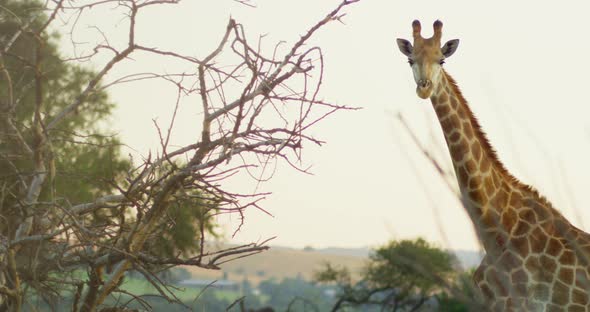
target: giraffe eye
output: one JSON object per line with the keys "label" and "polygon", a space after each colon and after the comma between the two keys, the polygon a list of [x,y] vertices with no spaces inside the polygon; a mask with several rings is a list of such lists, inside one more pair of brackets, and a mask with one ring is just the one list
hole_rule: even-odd
{"label": "giraffe eye", "polygon": [[445,62],[444,58],[443,60],[442,58],[439,62],[440,65],[443,65]]}
{"label": "giraffe eye", "polygon": [[414,63],[414,60],[410,59],[408,59],[408,63],[410,64],[411,67]]}

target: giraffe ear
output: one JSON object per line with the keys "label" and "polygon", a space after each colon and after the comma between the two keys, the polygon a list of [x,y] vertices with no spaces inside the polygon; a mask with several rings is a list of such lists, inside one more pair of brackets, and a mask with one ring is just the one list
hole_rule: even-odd
{"label": "giraffe ear", "polygon": [[402,53],[408,57],[410,57],[412,54],[413,49],[412,45],[408,40],[402,39],[397,39],[397,44],[399,49]]}
{"label": "giraffe ear", "polygon": [[445,58],[449,57],[453,54],[454,54],[458,47],[459,43],[459,39],[455,39],[448,41],[441,49],[442,53],[445,57]]}

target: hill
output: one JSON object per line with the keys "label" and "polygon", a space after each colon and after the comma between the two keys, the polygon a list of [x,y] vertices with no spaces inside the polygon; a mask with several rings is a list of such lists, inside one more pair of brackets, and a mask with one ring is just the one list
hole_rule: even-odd
{"label": "hill", "polygon": [[241,281],[245,279],[257,286],[260,281],[275,278],[273,279],[281,280],[288,277],[292,278],[299,277],[308,280],[312,280],[314,271],[321,269],[323,264],[328,262],[337,266],[344,266],[350,269],[352,273],[358,276],[366,260],[366,257],[350,255],[343,253],[330,253],[308,249],[301,250],[283,247],[272,247],[267,251],[247,257],[238,259],[221,265],[222,271],[207,270],[193,267],[184,267],[190,271],[194,278],[214,280],[225,279],[236,281]]}
{"label": "hill", "polygon": [[[231,261],[222,265],[220,271],[208,270],[192,267],[185,267],[196,279],[217,280],[226,279],[234,281],[242,281],[246,279],[255,285],[263,280],[272,279],[281,280],[285,278],[300,277],[307,280],[312,280],[314,272],[322,268],[323,264],[327,262],[340,267],[345,265],[357,278],[367,260],[371,249],[366,247],[354,248],[329,248],[315,249],[311,248],[299,249],[277,246],[272,246],[269,250],[261,253]],[[478,265],[482,258],[480,252],[463,250],[452,251],[458,258],[463,268],[472,268]],[[209,247],[213,249],[224,248],[229,246],[218,245]]]}

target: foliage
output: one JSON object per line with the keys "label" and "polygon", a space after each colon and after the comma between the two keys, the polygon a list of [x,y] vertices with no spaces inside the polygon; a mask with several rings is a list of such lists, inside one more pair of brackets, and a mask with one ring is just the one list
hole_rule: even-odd
{"label": "foliage", "polygon": [[446,293],[441,293],[441,294],[437,296],[439,306],[438,309],[439,311],[454,312],[466,312],[470,311],[470,310],[466,304],[462,301],[457,299],[450,296]]}
{"label": "foliage", "polygon": [[372,287],[379,288],[392,288],[396,287],[407,293],[416,292],[420,292],[424,294],[429,294],[438,287],[437,282],[416,269],[419,265],[424,271],[436,273],[440,277],[444,279],[448,278],[454,271],[455,257],[449,253],[431,245],[422,238],[414,240],[392,241],[385,245],[376,249],[370,256],[370,261],[365,273],[366,280],[370,282]]}
{"label": "foliage", "polygon": [[280,311],[285,311],[289,309],[292,311],[323,311],[328,307],[331,302],[323,295],[324,288],[315,286],[304,280],[299,278],[286,278],[279,282],[272,280],[267,280],[260,283],[258,287],[262,294],[269,298],[265,304],[269,305]]}
{"label": "foliage", "polygon": [[[53,118],[76,98],[84,86],[95,73],[77,66],[62,62],[56,44],[58,36],[44,31],[37,35],[28,31],[15,38],[11,48],[0,59],[0,68],[4,70],[0,84],[0,107],[5,108],[1,130],[0,148],[3,152],[0,162],[3,195],[0,199],[0,207],[3,218],[2,235],[7,236],[17,223],[21,213],[16,204],[22,193],[26,191],[23,187],[22,176],[30,176],[34,171],[33,162],[19,151],[22,143],[14,137],[16,133],[21,133],[24,141],[39,140],[33,121],[40,118],[43,124]],[[42,154],[51,159],[50,170],[52,188],[44,188],[39,195],[39,201],[64,200],[71,202],[90,201],[111,191],[115,180],[119,180],[130,167],[129,161],[122,159],[120,153],[120,143],[116,136],[99,134],[100,126],[105,126],[114,106],[104,91],[97,90],[90,95],[72,118],[52,130]],[[19,30],[23,20],[31,22],[30,28],[40,29],[48,18],[44,15],[38,15],[43,5],[38,1],[21,1],[9,0],[4,2],[0,15],[0,46],[6,45]],[[41,105],[47,106],[42,115],[36,115],[36,108]],[[36,213],[45,213],[49,207],[42,207],[44,211]]]}
{"label": "foliage", "polygon": [[[44,189],[40,196],[41,200],[48,200],[52,197],[63,198],[73,202],[88,201],[113,190],[113,180],[120,179],[130,166],[129,161],[122,159],[120,153],[120,141],[112,134],[100,134],[100,128],[106,126],[114,105],[103,90],[97,90],[88,97],[72,117],[51,131],[48,144],[52,147],[43,152],[50,153],[55,163],[53,185],[52,190]],[[15,111],[13,123],[17,130],[25,135],[25,139],[31,137],[36,105],[47,105],[41,117],[44,121],[49,121],[73,101],[95,73],[76,65],[62,62],[57,46],[58,35],[42,31],[38,37],[27,32],[17,38],[9,51],[4,56],[2,65],[7,74],[0,81],[0,100],[5,105],[12,103],[8,108]],[[3,8],[0,12],[0,33],[1,42],[6,44],[19,29],[21,20],[31,20],[31,28],[39,28],[48,21],[46,15],[40,15],[36,18],[42,8],[42,2],[30,0],[24,1],[8,0],[3,2]],[[18,168],[20,173],[33,171],[32,162],[15,152],[16,159],[5,158],[0,161],[0,172],[7,173],[14,172],[14,168]],[[16,194],[22,191],[19,184],[14,182],[18,175],[2,175],[3,184],[11,187],[12,191],[3,193],[14,196],[3,197],[2,207],[5,217],[7,208],[13,206]],[[17,142],[13,140],[3,140],[0,146],[3,150],[18,151]],[[4,137],[9,134],[10,129],[3,128]],[[42,88],[35,88],[37,83],[43,84]]]}
{"label": "foliage", "polygon": [[201,241],[207,233],[210,239],[218,237],[213,213],[218,207],[217,203],[198,192],[194,192],[191,197],[182,196],[172,203],[165,216],[154,229],[150,236],[152,237],[143,249],[149,252],[149,253],[167,257],[173,257],[177,252],[187,256],[198,253],[201,246]]}
{"label": "foliage", "polygon": [[466,306],[461,302],[449,297],[448,292],[439,282],[453,280],[457,275],[455,268],[456,261],[453,255],[434,246],[420,238],[415,240],[392,241],[378,248],[371,254],[360,281],[353,283],[349,269],[335,267],[328,263],[324,268],[315,274],[315,280],[319,282],[337,285],[339,289],[338,299],[331,311],[337,311],[352,306],[377,306],[395,311],[418,308],[433,298],[439,297],[444,299],[437,301],[458,311]]}

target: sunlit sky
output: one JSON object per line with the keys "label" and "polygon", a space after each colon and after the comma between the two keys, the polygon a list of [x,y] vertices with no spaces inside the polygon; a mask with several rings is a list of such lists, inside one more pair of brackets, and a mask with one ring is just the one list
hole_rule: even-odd
{"label": "sunlit sky", "polygon": [[[245,224],[235,237],[230,237],[240,222],[237,216],[219,218],[229,242],[244,243],[275,237],[273,244],[286,246],[341,247],[376,246],[392,239],[423,237],[443,247],[457,249],[478,249],[473,229],[462,207],[395,117],[400,112],[422,143],[450,171],[451,165],[441,131],[430,103],[417,97],[411,71],[404,56],[396,49],[395,38],[411,38],[411,21],[419,18],[423,25],[423,35],[430,36],[432,22],[437,19],[444,21],[443,40],[460,38],[459,50],[446,62],[446,69],[457,81],[501,159],[514,175],[537,188],[577,226],[590,226],[590,198],[586,198],[590,165],[589,76],[590,69],[587,13],[590,7],[587,1],[550,2],[528,1],[388,1],[364,0],[347,8],[343,23],[333,22],[318,32],[310,43],[321,46],[326,63],[321,98],[337,104],[362,107],[359,111],[337,113],[310,132],[328,143],[321,147],[305,146],[303,164],[312,166],[313,175],[305,175],[280,164],[272,180],[261,185],[247,178],[231,181],[231,187],[245,192],[268,191],[273,192],[262,204],[273,216],[254,210],[247,211]],[[222,36],[230,16],[242,24],[251,39],[265,34],[263,41],[270,49],[281,40],[292,43],[340,2],[336,0],[255,0],[255,9],[230,0],[208,1],[186,0],[177,5],[160,6],[145,12],[138,21],[138,43],[200,57],[211,51]],[[175,90],[165,83],[153,81],[121,85],[108,90],[117,105],[111,126],[130,148],[124,151],[137,157],[159,150],[157,132],[152,120],[167,126],[174,106]],[[95,8],[81,16],[74,38],[89,43],[100,40],[96,29],[86,26],[97,25],[108,35],[126,30],[122,15],[115,10]],[[195,141],[201,116],[196,102],[182,102],[178,120],[172,134],[172,143],[181,146]],[[138,56],[108,75],[105,82],[113,81],[124,72],[178,71],[177,63],[149,62]],[[91,63],[103,67],[105,58],[97,57]],[[446,240],[434,216],[437,212]],[[110,42],[117,45],[117,35],[113,35]],[[64,51],[69,51],[68,41],[64,39]],[[124,42],[125,34],[118,36],[120,42]]]}

